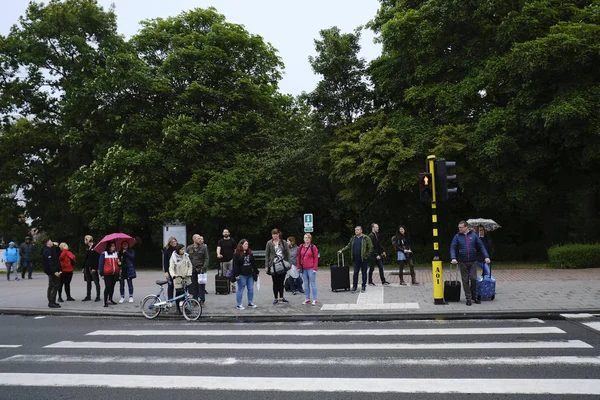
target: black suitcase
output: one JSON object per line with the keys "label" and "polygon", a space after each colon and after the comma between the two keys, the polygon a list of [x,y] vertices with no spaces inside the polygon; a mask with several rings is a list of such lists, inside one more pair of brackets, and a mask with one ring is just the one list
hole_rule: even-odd
{"label": "black suitcase", "polygon": [[217,274],[215,277],[215,288],[216,294],[230,294],[231,290],[231,284],[230,279],[226,277],[222,268],[222,266],[219,262],[219,268],[218,266]]}
{"label": "black suitcase", "polygon": [[343,254],[341,254],[341,260],[340,258],[340,254],[338,254],[338,260],[337,264],[333,264],[330,269],[331,273],[331,291],[336,292],[339,290],[350,290],[349,266],[345,265]]}
{"label": "black suitcase", "polygon": [[458,280],[458,266],[454,271],[456,272],[452,275],[452,266],[450,269],[450,280],[454,274],[455,280],[444,281],[444,300],[447,302],[459,302],[461,295],[461,287],[462,285],[460,280]]}

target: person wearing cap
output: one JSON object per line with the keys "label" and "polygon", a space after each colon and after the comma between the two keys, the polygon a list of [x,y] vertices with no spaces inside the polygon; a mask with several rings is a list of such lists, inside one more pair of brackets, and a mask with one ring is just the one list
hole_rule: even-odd
{"label": "person wearing cap", "polygon": [[18,274],[17,269],[18,271],[18,264],[20,259],[18,249],[17,249],[14,241],[10,241],[8,247],[5,251],[4,256],[4,261],[6,266],[7,272],[7,280],[10,280],[11,269],[15,268],[14,269],[15,280],[19,280]]}
{"label": "person wearing cap", "polygon": [[19,253],[21,260],[21,275],[22,279],[25,279],[25,272],[28,271],[28,279],[32,279],[33,265],[33,257],[35,246],[30,236],[26,236],[24,244],[23,242],[19,247]]}

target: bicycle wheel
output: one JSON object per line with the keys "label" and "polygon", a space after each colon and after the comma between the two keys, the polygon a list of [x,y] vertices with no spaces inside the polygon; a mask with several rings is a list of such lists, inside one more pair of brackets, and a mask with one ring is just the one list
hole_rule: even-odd
{"label": "bicycle wheel", "polygon": [[154,319],[159,315],[161,311],[161,307],[159,306],[154,307],[154,304],[160,302],[160,298],[155,295],[147,295],[143,300],[141,304],[142,314],[148,319]]}
{"label": "bicycle wheel", "polygon": [[198,301],[194,299],[186,299],[184,302],[182,311],[185,318],[189,321],[195,321],[201,316],[202,312],[202,307]]}

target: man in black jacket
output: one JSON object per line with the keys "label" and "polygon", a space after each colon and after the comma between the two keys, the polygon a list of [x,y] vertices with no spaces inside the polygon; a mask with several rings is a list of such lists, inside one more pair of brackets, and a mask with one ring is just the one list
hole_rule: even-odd
{"label": "man in black jacket", "polygon": [[376,285],[373,281],[373,274],[375,265],[378,266],[380,278],[383,285],[390,285],[385,279],[383,264],[383,260],[386,256],[386,253],[382,247],[379,235],[379,228],[378,224],[374,223],[371,226],[371,232],[368,236],[370,237],[373,244],[373,251],[369,258],[369,272],[368,277],[369,285],[376,286]]}
{"label": "man in black jacket", "polygon": [[42,263],[44,272],[48,277],[49,282],[47,291],[48,307],[53,308],[60,308],[61,306],[55,301],[60,284],[60,278],[61,270],[59,260],[56,252],[53,248],[54,245],[52,239],[47,239],[43,248],[42,249]]}

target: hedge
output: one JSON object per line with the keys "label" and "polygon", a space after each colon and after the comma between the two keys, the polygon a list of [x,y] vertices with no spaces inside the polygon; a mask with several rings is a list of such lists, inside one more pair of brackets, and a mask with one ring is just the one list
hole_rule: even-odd
{"label": "hedge", "polygon": [[554,246],[548,249],[548,254],[549,262],[553,267],[558,268],[574,269],[600,267],[600,244],[570,244],[568,245]]}

